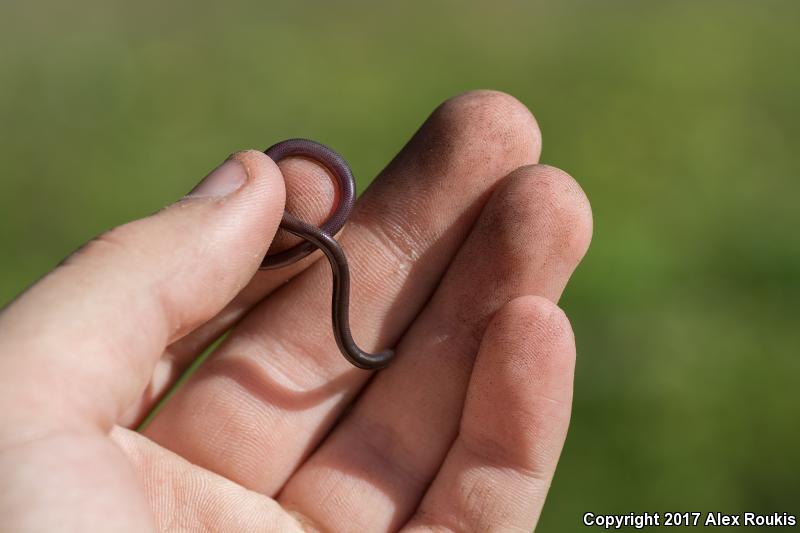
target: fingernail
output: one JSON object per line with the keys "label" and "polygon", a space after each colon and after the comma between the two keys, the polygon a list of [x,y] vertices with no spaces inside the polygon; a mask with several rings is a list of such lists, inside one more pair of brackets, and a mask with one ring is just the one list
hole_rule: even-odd
{"label": "fingernail", "polygon": [[236,160],[228,160],[214,170],[203,179],[187,196],[191,198],[204,197],[224,197],[238,190],[247,181],[247,174],[243,164]]}

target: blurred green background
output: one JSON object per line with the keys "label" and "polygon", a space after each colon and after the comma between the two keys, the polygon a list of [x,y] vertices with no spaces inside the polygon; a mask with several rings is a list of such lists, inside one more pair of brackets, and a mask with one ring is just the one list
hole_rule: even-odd
{"label": "blurred green background", "polygon": [[178,198],[229,152],[302,135],[334,145],[351,162],[363,188],[441,100],[472,88],[505,90],[529,105],[544,133],[543,162],[561,167],[577,178],[592,201],[596,225],[592,247],[561,302],[575,324],[579,354],[573,424],[539,530],[577,531],[583,512],[678,511],[767,512],[800,510],[800,314],[800,208],[800,30],[800,2],[413,2],[403,3],[301,2],[3,1],[0,14],[0,305],[6,302],[87,239],[109,227],[146,214]]}

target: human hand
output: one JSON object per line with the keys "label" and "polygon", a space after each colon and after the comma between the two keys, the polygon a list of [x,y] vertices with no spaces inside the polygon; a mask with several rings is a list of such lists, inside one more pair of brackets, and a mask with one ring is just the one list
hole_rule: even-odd
{"label": "human hand", "polygon": [[[287,159],[278,166],[260,152],[239,152],[186,198],[152,216],[117,228],[89,243],[2,311],[0,322],[0,530],[17,531],[290,531],[315,528],[334,531],[529,530],[536,525],[567,431],[572,395],[574,345],[570,324],[555,303],[589,244],[592,223],[589,205],[578,185],[563,172],[537,163],[541,145],[538,127],[527,109],[508,95],[483,91],[459,96],[441,105],[362,196],[339,239],[350,259],[353,281],[350,319],[357,342],[368,351],[395,345],[398,354],[390,367],[375,374],[354,368],[339,353],[330,331],[330,269],[318,253],[285,269],[255,273],[276,232],[284,207],[315,224],[324,220],[335,191],[321,168],[307,159]],[[164,406],[141,435],[131,430],[198,355],[235,324],[225,341]]]}

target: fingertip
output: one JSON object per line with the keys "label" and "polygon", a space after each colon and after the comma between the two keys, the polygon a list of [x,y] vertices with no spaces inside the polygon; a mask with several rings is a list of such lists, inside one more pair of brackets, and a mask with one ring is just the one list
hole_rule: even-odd
{"label": "fingertip", "polygon": [[[338,205],[341,192],[337,180],[329,169],[317,161],[305,157],[291,156],[279,161],[278,166],[285,182],[286,194],[286,201],[285,210],[304,221],[319,227],[332,216]],[[298,243],[301,239],[285,231],[279,231],[270,250],[271,254],[285,250]]]}
{"label": "fingertip", "polygon": [[[571,413],[575,352],[571,327],[565,314],[557,305],[540,296],[522,296],[509,302],[495,314],[484,337],[470,385],[462,421],[462,434],[480,442],[492,442],[507,449],[501,454],[510,463],[532,471],[552,473],[566,435]],[[503,415],[498,418],[497,407],[502,406]]]}
{"label": "fingertip", "polygon": [[[476,375],[481,376],[477,383],[473,382],[474,392],[483,390],[482,394],[493,397],[502,396],[508,405],[538,403],[537,398],[545,398],[565,408],[567,420],[571,402],[575,360],[575,346],[573,332],[567,316],[556,304],[541,296],[527,295],[511,300],[495,313],[486,331],[476,364]],[[503,390],[498,391],[496,386],[500,382],[503,386]]]}
{"label": "fingertip", "polygon": [[455,131],[465,141],[469,141],[470,146],[489,141],[503,158],[523,164],[535,163],[540,158],[542,141],[540,128],[533,114],[526,105],[512,95],[500,91],[483,89],[469,91],[451,98],[440,105],[431,117],[431,123],[437,127]]}
{"label": "fingertip", "polygon": [[547,345],[554,343],[562,344],[575,342],[568,317],[560,307],[548,299],[538,295],[525,295],[513,299],[508,302],[495,313],[487,329],[486,335],[489,342],[502,342],[510,352],[537,352]]}
{"label": "fingertip", "polygon": [[577,181],[565,171],[548,165],[538,164],[519,167],[507,176],[494,193],[490,203],[492,209],[499,214],[510,213],[517,216],[498,217],[504,225],[502,234],[515,239],[522,234],[528,239],[537,238],[550,250],[553,257],[558,257],[572,269],[576,267],[587,251],[591,241],[593,229],[592,211],[588,198]]}
{"label": "fingertip", "polygon": [[228,161],[237,161],[244,167],[247,175],[247,184],[243,189],[248,195],[269,193],[269,200],[271,204],[279,205],[282,212],[286,197],[286,189],[283,175],[279,167],[272,159],[262,152],[257,150],[242,150],[229,155]]}

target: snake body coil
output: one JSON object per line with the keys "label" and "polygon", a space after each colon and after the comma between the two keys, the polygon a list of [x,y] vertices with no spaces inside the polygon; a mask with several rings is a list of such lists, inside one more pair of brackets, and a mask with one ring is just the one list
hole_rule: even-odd
{"label": "snake body coil", "polygon": [[355,201],[355,181],[351,171],[345,160],[333,150],[317,142],[305,139],[290,139],[276,144],[265,150],[265,154],[276,162],[291,156],[308,158],[324,166],[333,176],[339,187],[339,200],[332,215],[318,228],[285,211],[279,227],[305,240],[288,250],[264,257],[260,269],[275,269],[289,265],[309,255],[316,248],[321,249],[330,263],[333,277],[332,310],[332,326],[337,345],[343,356],[356,367],[369,370],[385,367],[394,356],[394,350],[385,350],[374,354],[361,350],[352,338],[349,321],[350,274],[346,255],[334,236],[343,226],[351,212]]}

